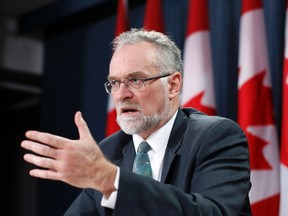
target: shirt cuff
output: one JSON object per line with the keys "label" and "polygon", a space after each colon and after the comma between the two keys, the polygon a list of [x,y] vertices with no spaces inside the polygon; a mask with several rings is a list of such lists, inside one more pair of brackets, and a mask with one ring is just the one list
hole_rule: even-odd
{"label": "shirt cuff", "polygon": [[111,193],[109,197],[102,196],[101,205],[102,207],[106,207],[112,209],[116,208],[115,207],[118,191],[119,183],[120,172],[120,169],[121,168],[117,167],[117,171],[116,176],[114,182],[114,187],[117,189]]}

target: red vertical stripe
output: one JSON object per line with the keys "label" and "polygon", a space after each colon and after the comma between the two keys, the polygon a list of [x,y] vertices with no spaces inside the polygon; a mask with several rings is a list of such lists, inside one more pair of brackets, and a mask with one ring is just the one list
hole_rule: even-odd
{"label": "red vertical stripe", "polygon": [[243,1],[242,4],[242,15],[247,12],[250,11],[258,9],[262,9],[263,8],[262,1],[260,0],[250,0],[248,1]]}
{"label": "red vertical stripe", "polygon": [[165,30],[164,19],[161,0],[147,0],[145,12],[144,22],[144,26],[146,29],[153,30],[161,32],[164,32]]}
{"label": "red vertical stripe", "polygon": [[[286,11],[286,18],[285,47],[284,64],[283,75],[283,79],[282,81],[283,85],[283,89],[282,114],[282,119],[281,146],[281,161],[287,168],[288,166],[288,0],[287,0]],[[288,184],[287,182],[287,186],[288,188]],[[287,205],[288,207],[288,202]],[[288,216],[288,211],[287,214]]]}
{"label": "red vertical stripe", "polygon": [[280,154],[281,160],[280,169],[281,173],[280,178],[281,176],[281,181],[280,188],[281,186],[280,195],[280,215],[278,216],[287,216],[288,214],[288,0],[286,2],[286,15],[285,38],[285,50],[284,57],[283,80],[283,87],[282,114],[281,137],[281,156]]}
{"label": "red vertical stripe", "polygon": [[128,30],[129,23],[128,22],[128,9],[127,0],[118,0],[117,16],[116,21],[116,27],[115,36],[117,36],[124,31]]}
{"label": "red vertical stripe", "polygon": [[208,5],[206,0],[196,0],[192,1],[190,0],[189,5],[188,24],[187,26],[186,37],[195,32],[203,30],[209,30],[208,10]]}
{"label": "red vertical stripe", "polygon": [[[281,136],[281,161],[284,165],[288,167],[288,57],[287,55],[284,62],[283,81],[283,90],[282,113],[282,129]],[[288,42],[286,38],[286,49],[288,49],[288,45],[287,42]],[[288,181],[287,183],[287,188],[288,186]]]}

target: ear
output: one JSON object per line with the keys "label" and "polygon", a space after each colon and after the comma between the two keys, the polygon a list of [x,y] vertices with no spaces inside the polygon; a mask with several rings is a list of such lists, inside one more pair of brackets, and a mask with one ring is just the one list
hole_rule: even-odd
{"label": "ear", "polygon": [[176,97],[178,95],[180,95],[180,93],[182,85],[182,76],[180,72],[174,72],[169,78],[169,98],[172,99]]}

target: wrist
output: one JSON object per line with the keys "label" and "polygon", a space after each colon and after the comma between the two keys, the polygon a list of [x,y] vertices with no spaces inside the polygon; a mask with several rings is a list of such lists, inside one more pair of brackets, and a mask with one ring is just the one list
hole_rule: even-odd
{"label": "wrist", "polygon": [[95,172],[96,176],[94,183],[97,190],[101,192],[105,197],[109,197],[112,192],[117,190],[114,183],[115,183],[115,179],[117,174],[117,171],[118,167],[112,163],[104,159],[105,160],[101,162],[103,163],[98,163],[98,170]]}

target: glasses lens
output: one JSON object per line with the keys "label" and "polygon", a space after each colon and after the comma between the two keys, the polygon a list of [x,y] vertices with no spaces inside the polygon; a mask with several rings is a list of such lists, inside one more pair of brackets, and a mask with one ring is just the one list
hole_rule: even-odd
{"label": "glasses lens", "polygon": [[112,87],[111,83],[109,82],[107,82],[104,84],[105,88],[105,89],[107,93],[111,93]]}
{"label": "glasses lens", "polygon": [[137,78],[132,78],[134,79],[128,79],[126,82],[126,87],[129,88],[129,86],[131,90],[131,88],[134,89],[138,89],[142,87],[143,85],[143,84],[142,80]]}

